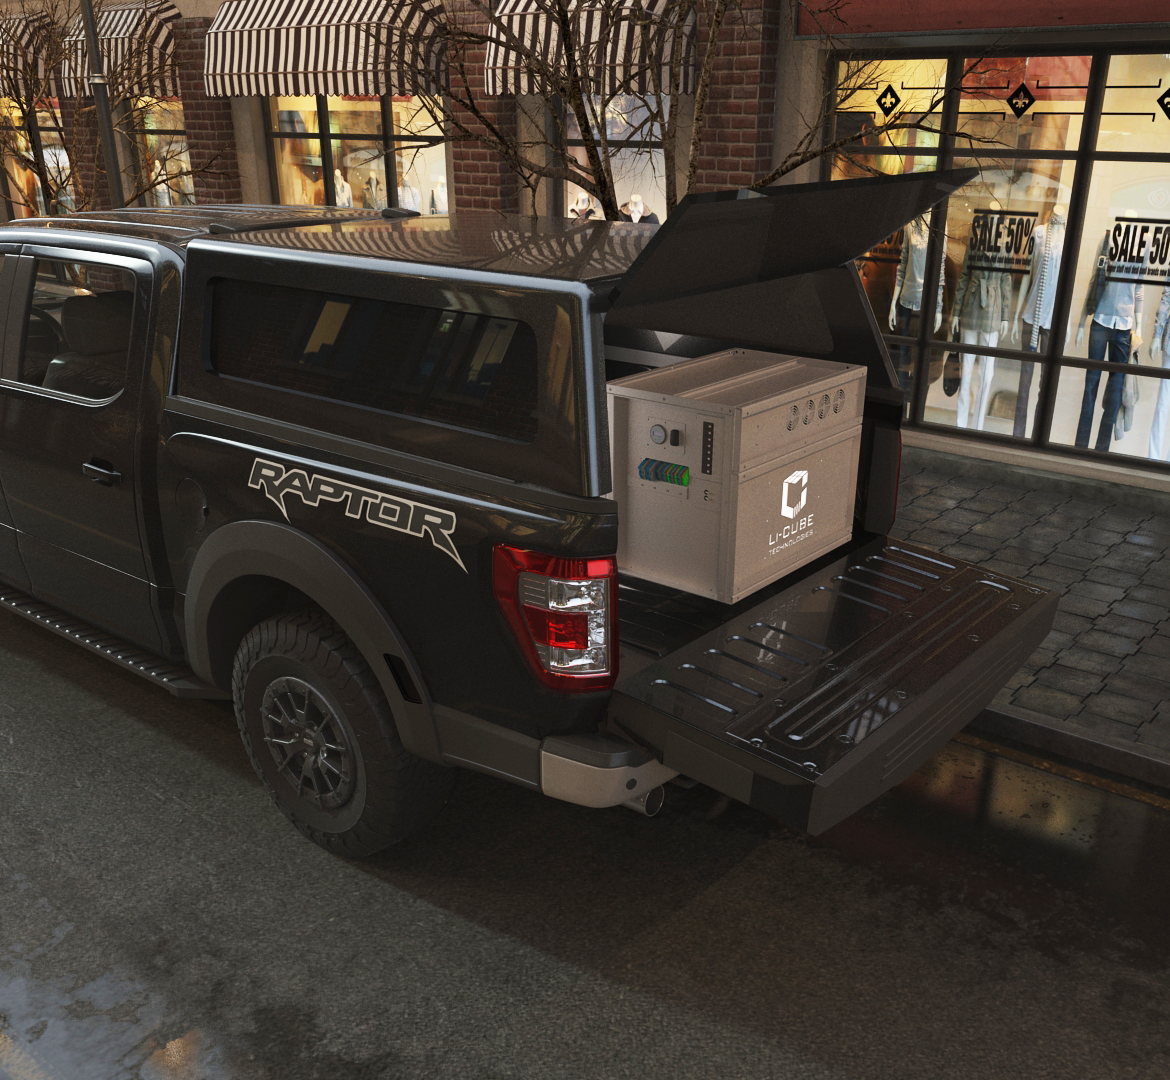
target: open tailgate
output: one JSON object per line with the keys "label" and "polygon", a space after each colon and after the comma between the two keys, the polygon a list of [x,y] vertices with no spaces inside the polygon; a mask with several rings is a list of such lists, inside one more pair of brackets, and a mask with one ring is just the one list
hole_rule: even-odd
{"label": "open tailgate", "polygon": [[[620,675],[610,708],[609,721],[662,752],[665,765],[812,834],[821,833],[907,777],[991,702],[992,698],[1050,631],[1058,599],[1054,593],[902,541],[884,538],[871,542],[639,670]],[[633,617],[652,622],[654,603],[643,599]]]}

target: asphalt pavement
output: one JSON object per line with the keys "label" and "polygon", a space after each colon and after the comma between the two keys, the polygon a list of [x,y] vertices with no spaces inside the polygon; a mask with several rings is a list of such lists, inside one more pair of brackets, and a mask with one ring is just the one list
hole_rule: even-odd
{"label": "asphalt pavement", "polygon": [[814,841],[705,789],[672,789],[659,817],[575,808],[481,776],[463,774],[449,805],[424,833],[372,861],[348,862],[314,847],[283,821],[253,777],[226,704],[182,701],[11,615],[0,614],[0,1071],[3,1080],[365,1080],[413,1077],[880,1078],[1163,1078],[1170,1073],[1170,804],[1153,794],[1135,799],[953,743],[898,791]]}

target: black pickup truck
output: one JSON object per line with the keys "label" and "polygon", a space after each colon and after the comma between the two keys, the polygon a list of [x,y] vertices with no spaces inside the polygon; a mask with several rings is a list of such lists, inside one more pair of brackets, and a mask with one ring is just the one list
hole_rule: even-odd
{"label": "black pickup truck", "polygon": [[[99,212],[10,223],[0,231],[0,603],[182,696],[233,698],[245,746],[268,792],[305,836],[350,856],[373,852],[409,834],[442,807],[458,765],[586,806],[655,809],[667,780],[690,777],[812,833],[823,830],[899,782],[980,711],[1050,630],[1054,595],[884,535],[895,515],[903,398],[852,260],[964,182],[968,174],[943,174],[689,197],[661,227],[511,218],[484,212],[425,218],[315,208],[217,207]],[[732,606],[618,574],[619,522],[611,487],[606,380],[733,345],[865,366],[867,379],[852,539]]]}

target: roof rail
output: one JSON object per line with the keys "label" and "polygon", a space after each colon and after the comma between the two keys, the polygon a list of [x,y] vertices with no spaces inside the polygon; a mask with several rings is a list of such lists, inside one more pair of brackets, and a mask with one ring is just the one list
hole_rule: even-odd
{"label": "roof rail", "polygon": [[[345,220],[334,216],[322,216],[316,217],[307,215],[287,218],[278,218],[268,221],[252,222],[247,224],[235,225],[219,222],[213,222],[208,225],[208,232],[212,235],[226,235],[278,229],[339,223]],[[386,207],[379,212],[383,219],[394,220],[420,216],[419,211],[396,207]]]}

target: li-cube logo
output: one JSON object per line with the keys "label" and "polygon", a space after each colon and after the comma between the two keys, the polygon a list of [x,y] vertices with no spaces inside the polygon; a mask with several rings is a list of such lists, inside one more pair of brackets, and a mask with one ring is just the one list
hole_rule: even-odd
{"label": "li-cube logo", "polygon": [[808,490],[808,470],[797,470],[784,480],[783,487],[781,512],[784,518],[794,519],[807,504]]}

